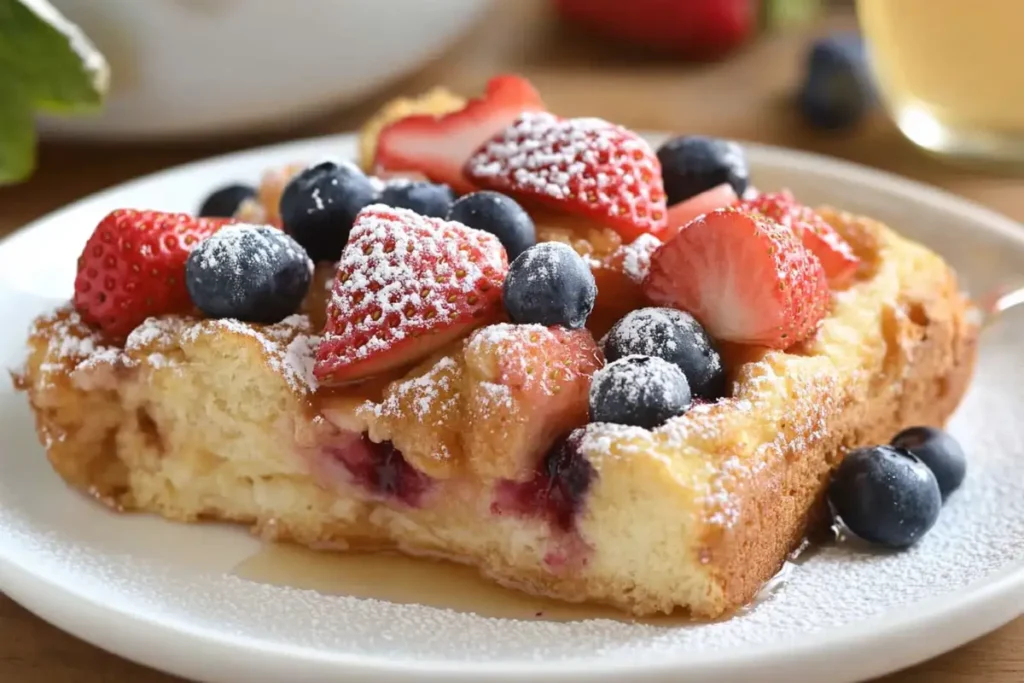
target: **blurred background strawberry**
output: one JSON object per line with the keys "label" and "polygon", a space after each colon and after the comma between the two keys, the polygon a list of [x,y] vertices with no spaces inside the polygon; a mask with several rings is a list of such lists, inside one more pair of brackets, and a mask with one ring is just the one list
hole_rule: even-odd
{"label": "blurred background strawberry", "polygon": [[666,54],[691,59],[708,60],[722,57],[745,43],[762,30],[814,20],[823,2],[818,0],[553,0],[559,15],[566,21],[583,27],[608,39],[631,44]]}

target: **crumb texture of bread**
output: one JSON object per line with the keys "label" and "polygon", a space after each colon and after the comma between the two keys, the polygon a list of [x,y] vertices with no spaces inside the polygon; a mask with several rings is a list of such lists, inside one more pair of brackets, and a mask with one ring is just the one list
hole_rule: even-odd
{"label": "crumb texture of bread", "polygon": [[913,424],[942,425],[961,399],[973,369],[977,331],[952,271],[937,255],[869,219],[823,208],[822,213],[852,244],[864,261],[854,285],[833,294],[832,310],[813,338],[785,352],[727,346],[722,352],[733,374],[731,398],[695,408],[654,430],[603,424],[586,425],[578,444],[581,497],[570,515],[506,514],[501,492],[531,491],[531,476],[543,476],[545,463],[511,460],[509,443],[530,439],[545,448],[555,435],[526,433],[514,413],[502,414],[503,397],[488,382],[495,372],[465,339],[399,377],[343,395],[322,396],[311,373],[320,322],[302,313],[270,327],[184,317],[149,319],[120,348],[108,346],[84,325],[69,305],[37,320],[29,335],[29,356],[19,382],[31,402],[39,436],[54,469],[67,483],[116,509],[153,512],[178,521],[227,520],[247,525],[267,540],[291,541],[319,549],[386,548],[469,563],[502,585],[568,601],[606,603],[641,616],[684,609],[699,617],[718,617],[745,605],[780,568],[788,554],[826,520],[824,493],[829,473],[851,447],[888,441],[897,430]]}

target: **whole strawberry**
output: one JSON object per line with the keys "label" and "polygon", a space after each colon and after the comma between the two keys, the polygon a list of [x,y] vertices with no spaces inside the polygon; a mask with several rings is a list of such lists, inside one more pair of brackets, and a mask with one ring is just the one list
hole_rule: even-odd
{"label": "whole strawberry", "polygon": [[233,221],[229,219],[196,218],[186,214],[120,209],[109,214],[98,224],[78,260],[73,303],[83,320],[101,330],[112,339],[121,341],[149,316],[186,312],[192,307],[185,283],[185,262],[190,251],[202,240]]}

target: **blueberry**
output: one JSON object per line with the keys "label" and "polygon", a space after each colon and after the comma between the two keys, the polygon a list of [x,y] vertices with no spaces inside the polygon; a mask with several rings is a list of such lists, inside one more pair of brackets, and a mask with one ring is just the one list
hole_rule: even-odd
{"label": "blueberry", "polygon": [[519,204],[509,197],[500,193],[491,191],[481,191],[465,195],[454,202],[447,216],[448,220],[456,221],[472,228],[488,232],[496,236],[505,248],[510,262],[523,252],[536,244],[536,232],[534,223],[529,215]]}
{"label": "blueberry", "polygon": [[862,40],[856,33],[844,33],[829,36],[815,41],[808,54],[804,80],[799,90],[798,99],[800,110],[807,122],[816,128],[837,130],[850,127],[858,123],[871,108],[875,100],[874,87]]}
{"label": "blueberry", "polygon": [[603,422],[644,427],[650,429],[661,425],[670,418],[684,414],[691,406],[691,393],[685,374],[675,365],[658,357],[640,356],[627,356],[605,366],[594,374],[589,395],[590,421]]}
{"label": "blueberry", "polygon": [[724,183],[730,184],[738,196],[742,196],[748,187],[749,173],[745,152],[736,142],[701,136],[680,136],[667,141],[657,150],[657,156],[662,168],[662,174],[668,204],[673,205]]}
{"label": "blueberry", "polygon": [[718,350],[702,326],[690,314],[670,308],[644,308],[632,311],[617,322],[610,330],[602,342],[606,361],[611,362],[630,355],[640,355],[657,357],[677,365],[685,374],[693,396],[708,400],[714,400],[725,395],[726,383],[725,371]]}
{"label": "blueberry", "polygon": [[239,224],[225,227],[198,244],[188,256],[185,269],[186,286],[193,302],[206,316],[213,318],[232,318],[255,323],[275,323],[298,311],[309,288],[313,270],[313,265],[303,248],[288,235],[272,227]]}
{"label": "blueberry", "polygon": [[597,289],[594,277],[588,265],[572,248],[562,243],[544,242],[526,250],[511,263],[504,285],[504,304],[512,322],[519,324],[561,325],[576,330],[584,325],[595,304]]}
{"label": "blueberry", "polygon": [[241,184],[231,184],[216,190],[207,197],[202,204],[197,215],[201,217],[233,217],[243,201],[256,196],[256,189],[252,186]]}
{"label": "blueberry", "polygon": [[388,183],[381,194],[380,202],[394,208],[403,208],[411,210],[421,215],[439,218],[445,218],[454,200],[454,194],[449,186],[420,181],[397,180]]}
{"label": "blueberry", "polygon": [[356,215],[366,206],[378,200],[378,193],[369,179],[354,165],[347,163],[339,164],[327,161],[305,169],[289,182],[282,193],[279,209],[284,229],[302,246],[314,261],[338,261],[346,243]]}
{"label": "blueberry", "polygon": [[942,503],[939,486],[931,470],[920,460],[908,452],[887,446],[875,446],[850,452],[833,474],[828,488],[828,498],[835,512],[849,530],[864,540],[890,548],[905,548],[917,542],[937,521]]}
{"label": "blueberry", "polygon": [[944,500],[961,485],[965,477],[967,464],[966,456],[961,446],[951,435],[940,429],[924,426],[906,428],[893,439],[890,445],[910,452],[922,461],[933,473],[937,481]]}

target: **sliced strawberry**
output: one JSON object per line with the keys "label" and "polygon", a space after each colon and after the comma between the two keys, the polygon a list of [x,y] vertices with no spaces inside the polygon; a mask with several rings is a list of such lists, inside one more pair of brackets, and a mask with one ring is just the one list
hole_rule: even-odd
{"label": "sliced strawberry", "polygon": [[690,221],[699,216],[717,209],[731,206],[737,202],[738,197],[730,184],[724,183],[669,207],[667,213],[667,231],[663,237],[667,239]]}
{"label": "sliced strawberry", "polygon": [[323,384],[339,384],[364,378],[420,360],[448,342],[465,335],[474,328],[493,322],[501,316],[501,289],[508,270],[506,254],[496,236],[455,223],[425,217],[408,210],[372,205],[358,214],[337,269],[328,306],[326,326],[316,356],[314,374]]}
{"label": "sliced strawberry", "polygon": [[603,362],[601,353],[592,335],[585,329],[573,330],[535,325],[497,324],[475,331],[465,345],[466,380],[464,440],[475,471],[489,478],[519,479],[529,474],[542,455],[558,437],[587,422],[590,378]]}
{"label": "sliced strawberry", "polygon": [[186,214],[122,209],[108,214],[97,226],[78,260],[73,301],[74,306],[86,322],[98,328],[117,341],[121,341],[149,316],[188,312],[192,306],[185,283],[185,262],[190,251],[202,240],[233,221],[219,218],[196,218]]}
{"label": "sliced strawberry", "polygon": [[478,185],[543,203],[554,208],[592,218],[614,229],[627,241],[646,233],[659,234],[665,226],[666,210],[660,163],[646,141],[632,131],[596,118],[564,119],[542,112],[524,114],[512,125],[483,145],[466,164],[466,176]]}
{"label": "sliced strawberry", "polygon": [[538,93],[528,81],[516,75],[499,75],[489,81],[483,96],[469,100],[462,109],[442,116],[415,115],[402,118],[384,127],[379,134],[374,161],[374,173],[418,171],[434,182],[449,184],[457,193],[467,193],[475,189],[462,173],[465,162],[481,144],[513,122],[518,116],[525,112],[545,110]]}
{"label": "sliced strawberry", "polygon": [[805,247],[815,254],[821,262],[831,286],[839,288],[844,287],[851,282],[858,268],[860,261],[849,244],[818,214],[808,207],[797,202],[788,190],[775,193],[764,193],[741,201],[738,205],[742,210],[758,212],[791,229],[802,241]]}
{"label": "sliced strawberry", "polygon": [[653,255],[649,274],[644,284],[645,293],[652,302],[681,309],[695,315],[714,339],[783,349],[803,340],[813,333],[826,313],[830,295],[822,264],[788,229],[763,216],[726,208],[699,217],[682,228],[679,234]]}

